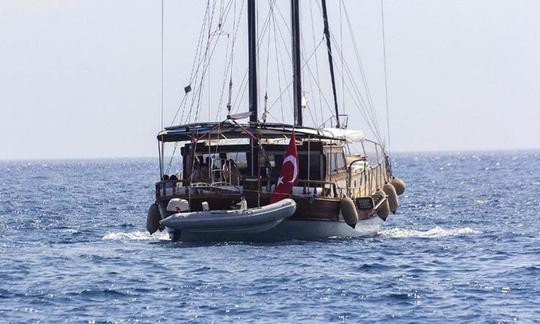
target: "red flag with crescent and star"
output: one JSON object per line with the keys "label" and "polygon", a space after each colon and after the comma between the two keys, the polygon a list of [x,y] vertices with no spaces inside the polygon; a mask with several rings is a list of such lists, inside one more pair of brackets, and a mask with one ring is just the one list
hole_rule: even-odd
{"label": "red flag with crescent and star", "polygon": [[271,203],[277,202],[287,197],[289,193],[291,193],[293,186],[297,183],[299,171],[299,165],[297,149],[296,144],[295,133],[293,131],[287,151],[282,164],[279,177],[275,188],[272,194],[271,199]]}

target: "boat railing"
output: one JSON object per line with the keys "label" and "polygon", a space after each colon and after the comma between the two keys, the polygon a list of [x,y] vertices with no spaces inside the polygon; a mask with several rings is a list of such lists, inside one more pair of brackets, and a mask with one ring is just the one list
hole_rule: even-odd
{"label": "boat railing", "polygon": [[383,186],[388,180],[387,164],[386,159],[381,159],[376,165],[365,167],[359,172],[353,172],[355,164],[365,160],[359,159],[349,163],[347,170],[348,174],[347,179],[347,196],[358,197],[368,196],[383,187]]}
{"label": "boat railing", "polygon": [[298,185],[303,188],[305,194],[313,193],[315,196],[320,188],[321,190],[321,196],[325,197],[336,198],[338,197],[338,189],[335,182],[324,181],[318,180],[299,180],[297,184]]}
{"label": "boat railing", "polygon": [[[330,181],[314,180],[305,180],[299,179],[293,188],[292,195],[313,196],[329,198],[336,198],[341,196],[340,192],[340,188],[337,187],[335,182]],[[272,178],[262,178],[260,182],[266,184],[265,189],[266,192],[271,192],[276,184],[277,180]]]}
{"label": "boat railing", "polygon": [[237,193],[242,193],[242,189],[240,186],[232,184],[228,182],[220,181],[222,182],[214,182],[210,183],[204,182],[195,182],[185,186],[182,181],[170,180],[166,180],[155,183],[156,193],[156,198],[168,198],[179,195],[184,195],[188,194],[192,192],[209,191],[224,193],[224,192],[236,194]]}
{"label": "boat railing", "polygon": [[337,122],[339,116],[340,123],[339,127],[342,128],[347,128],[348,126],[348,122],[349,118],[348,114],[339,114],[337,115],[333,115],[326,120],[320,125],[319,124],[319,128],[326,128],[328,123],[329,124],[331,129],[338,125],[333,124],[335,123],[337,124]]}
{"label": "boat railing", "polygon": [[164,197],[174,195],[172,196],[179,194],[178,185],[176,184],[183,182],[180,180],[162,180],[158,182],[155,185],[156,198]]}
{"label": "boat railing", "polygon": [[[318,180],[305,180],[299,179],[293,189],[292,195],[310,196],[328,198],[339,198],[345,196],[344,188],[338,188],[335,182]],[[217,182],[214,184],[203,182],[191,183],[188,187],[184,186],[182,181],[174,180],[162,180],[155,184],[156,199],[186,194],[187,187],[204,189],[209,189],[215,186],[232,186],[227,182]],[[266,178],[261,178],[259,183],[256,178],[252,179],[243,179],[243,188],[242,192],[262,193],[260,184],[266,184],[266,188],[264,192],[268,193],[272,191],[276,183],[276,179]]]}

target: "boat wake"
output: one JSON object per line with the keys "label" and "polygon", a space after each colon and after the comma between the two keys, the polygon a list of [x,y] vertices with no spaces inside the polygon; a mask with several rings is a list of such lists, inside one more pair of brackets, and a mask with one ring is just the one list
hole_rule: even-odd
{"label": "boat wake", "polygon": [[109,233],[102,238],[104,240],[110,240],[133,241],[154,241],[169,240],[168,233],[164,231],[162,232],[158,232],[152,235],[147,232],[136,231],[138,232],[117,232]]}
{"label": "boat wake", "polygon": [[380,235],[388,237],[397,238],[441,238],[457,236],[462,236],[482,233],[469,227],[449,229],[445,229],[438,226],[434,228],[426,231],[398,228],[386,229],[379,232]]}
{"label": "boat wake", "polygon": [[[438,226],[434,228],[426,231],[410,229],[398,228],[385,229],[377,233],[382,236],[394,238],[440,238],[470,235],[482,233],[469,227],[449,229],[445,229]],[[170,240],[168,233],[164,231],[155,233],[151,235],[147,232],[138,231],[134,232],[115,232],[106,234],[101,240],[122,241],[157,241]]]}

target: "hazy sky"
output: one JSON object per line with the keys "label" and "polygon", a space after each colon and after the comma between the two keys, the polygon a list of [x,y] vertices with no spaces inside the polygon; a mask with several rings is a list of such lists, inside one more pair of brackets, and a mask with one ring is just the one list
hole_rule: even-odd
{"label": "hazy sky", "polygon": [[[0,5],[0,159],[156,156],[156,134],[159,130],[161,75],[161,2],[157,0],[80,1],[74,0],[1,0]],[[385,0],[386,30],[390,102],[391,148],[396,151],[523,149],[540,147],[540,0]],[[184,0],[165,0],[165,85],[166,118],[174,111],[191,67],[194,45],[203,12],[204,1]],[[357,38],[377,109],[384,113],[384,99],[379,0],[348,0],[347,5],[359,28]]]}

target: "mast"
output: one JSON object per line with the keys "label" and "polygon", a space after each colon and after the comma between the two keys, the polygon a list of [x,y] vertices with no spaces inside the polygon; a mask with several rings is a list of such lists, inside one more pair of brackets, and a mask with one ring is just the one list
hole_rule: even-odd
{"label": "mast", "polygon": [[248,8],[247,12],[248,16],[248,37],[249,59],[249,100],[250,122],[257,122],[258,115],[257,98],[257,68],[256,45],[257,47],[256,38],[256,9],[255,0],[248,0]]}
{"label": "mast", "polygon": [[301,73],[301,63],[300,59],[301,55],[300,48],[300,29],[299,8],[299,4],[300,0],[291,0],[292,36],[292,50],[293,72],[293,82],[294,104],[294,126],[302,126],[302,112]]}
{"label": "mast", "polygon": [[[257,95],[257,55],[256,57],[257,44],[256,37],[257,39],[256,16],[256,0],[248,0],[248,8],[247,12],[248,16],[248,34],[249,68],[249,103],[250,123],[256,123],[258,118]],[[258,169],[258,157],[257,140],[250,138],[251,154],[251,168],[250,172],[251,176],[255,176]]]}
{"label": "mast", "polygon": [[329,26],[328,21],[328,16],[327,11],[326,0],[321,0],[322,2],[323,17],[324,25],[324,32],[326,40],[327,49],[330,72],[334,102],[335,111],[337,124],[336,125],[337,128],[340,128],[339,112],[338,107],[337,95],[335,79],[332,51],[331,43]]}

